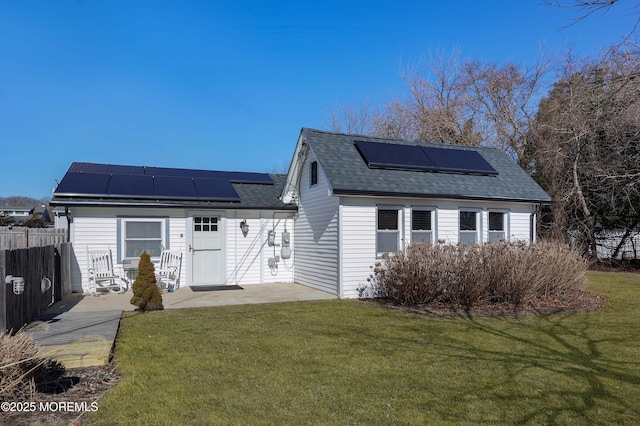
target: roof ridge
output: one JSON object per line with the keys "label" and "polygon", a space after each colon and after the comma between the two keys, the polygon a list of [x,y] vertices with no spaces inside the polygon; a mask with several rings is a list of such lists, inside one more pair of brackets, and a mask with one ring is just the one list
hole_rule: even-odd
{"label": "roof ridge", "polygon": [[419,139],[413,140],[398,138],[378,136],[347,133],[337,132],[312,128],[304,127],[302,129],[303,132],[313,132],[328,135],[355,138],[362,138],[370,140],[393,142],[402,142],[404,143],[422,146],[427,145],[447,147],[453,147],[472,150],[481,149],[497,149],[503,151],[501,148],[495,146],[479,145],[469,145],[446,142],[431,142]]}

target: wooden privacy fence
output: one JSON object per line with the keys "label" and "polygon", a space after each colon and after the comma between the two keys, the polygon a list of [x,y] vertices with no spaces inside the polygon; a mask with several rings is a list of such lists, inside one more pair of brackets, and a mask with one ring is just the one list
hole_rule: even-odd
{"label": "wooden privacy fence", "polygon": [[[9,330],[15,333],[23,326],[34,320],[52,304],[60,300],[70,292],[72,246],[70,242],[54,246],[34,247],[26,249],[8,250],[0,250],[0,332]],[[24,290],[22,294],[15,294],[12,282],[5,283],[7,276],[20,277],[24,279]],[[42,285],[47,283],[45,279],[51,280],[51,287],[47,289]]]}
{"label": "wooden privacy fence", "polygon": [[33,247],[39,247],[60,244],[66,242],[67,236],[67,229],[44,228],[12,227],[0,227],[0,250],[9,250]]}

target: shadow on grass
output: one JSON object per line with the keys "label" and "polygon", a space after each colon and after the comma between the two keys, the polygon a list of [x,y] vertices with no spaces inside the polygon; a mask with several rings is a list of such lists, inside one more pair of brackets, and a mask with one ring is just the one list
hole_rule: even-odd
{"label": "shadow on grass", "polygon": [[[465,329],[463,333],[429,341],[429,352],[441,357],[483,365],[498,370],[494,380],[482,380],[457,389],[459,401],[477,398],[495,401],[500,406],[519,406],[523,408],[517,416],[516,423],[564,423],[568,420],[582,419],[585,423],[596,424],[591,417],[595,410],[618,413],[624,421],[640,421],[640,411],[636,397],[632,397],[627,390],[638,393],[640,379],[638,358],[640,354],[639,337],[636,324],[628,322],[609,324],[613,330],[609,329],[601,314],[572,313],[541,316],[522,319],[460,317],[444,321],[456,321]],[[478,422],[477,412],[459,410],[455,421]],[[451,418],[451,410],[447,408],[440,412],[443,418]],[[625,358],[624,349],[629,349]]]}

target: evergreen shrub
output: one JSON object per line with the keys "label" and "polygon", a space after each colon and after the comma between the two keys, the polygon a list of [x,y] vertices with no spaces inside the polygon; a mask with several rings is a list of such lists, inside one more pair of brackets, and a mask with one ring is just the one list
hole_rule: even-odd
{"label": "evergreen shrub", "polygon": [[137,276],[132,287],[133,295],[130,301],[131,304],[138,306],[138,310],[144,311],[159,310],[163,309],[162,297],[157,284],[155,273],[155,268],[148,253],[143,252],[140,257]]}

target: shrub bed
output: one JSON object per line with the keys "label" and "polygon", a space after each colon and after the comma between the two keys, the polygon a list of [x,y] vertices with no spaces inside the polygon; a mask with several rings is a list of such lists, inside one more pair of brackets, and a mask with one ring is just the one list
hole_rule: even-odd
{"label": "shrub bed", "polygon": [[384,256],[381,262],[375,266],[370,282],[372,286],[373,294],[387,297],[402,305],[423,305],[437,303],[444,303],[468,307],[479,304],[492,303],[507,303],[518,305],[532,299],[546,297],[557,297],[583,289],[586,282],[587,263],[581,256],[565,245],[554,242],[541,242],[536,244],[508,243],[477,245],[412,244],[404,251],[399,251]]}

